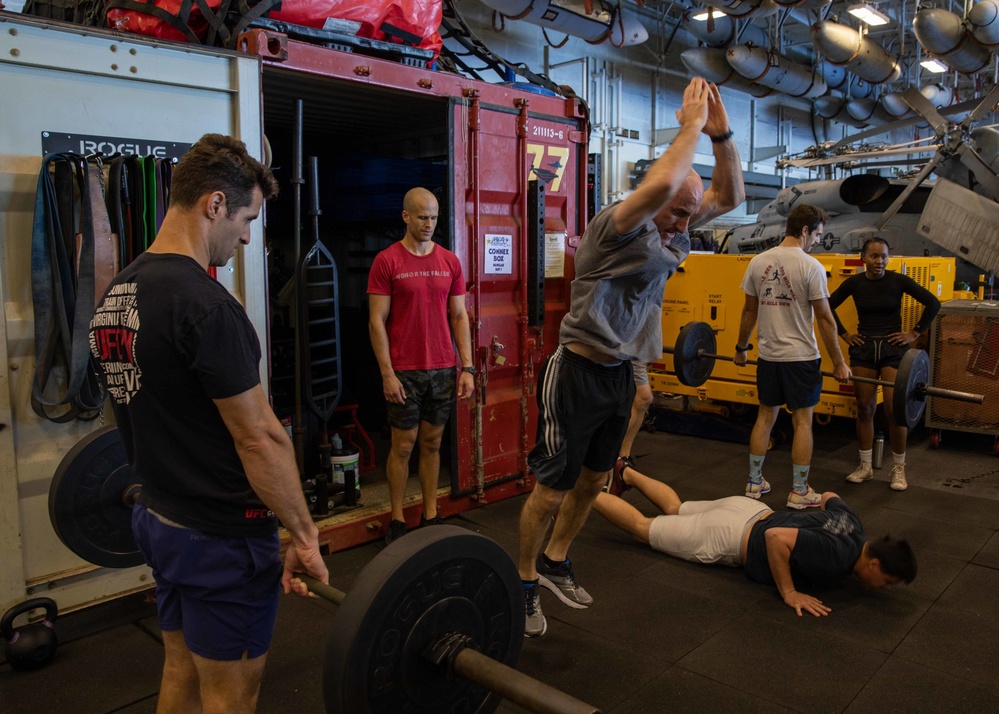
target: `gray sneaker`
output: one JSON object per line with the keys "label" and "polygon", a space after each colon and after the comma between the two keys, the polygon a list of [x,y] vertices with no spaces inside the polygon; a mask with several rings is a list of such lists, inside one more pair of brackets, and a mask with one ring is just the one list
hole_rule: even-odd
{"label": "gray sneaker", "polygon": [[577,585],[574,578],[571,563],[568,559],[553,569],[545,564],[543,556],[539,555],[536,566],[539,576],[539,584],[550,590],[566,605],[575,609],[584,609],[593,603],[593,598],[581,587]]}
{"label": "gray sneaker", "polygon": [[526,612],[524,633],[525,637],[540,637],[547,631],[547,622],[540,605],[539,589],[537,584],[533,583],[524,583],[523,587],[525,595],[525,610]]}

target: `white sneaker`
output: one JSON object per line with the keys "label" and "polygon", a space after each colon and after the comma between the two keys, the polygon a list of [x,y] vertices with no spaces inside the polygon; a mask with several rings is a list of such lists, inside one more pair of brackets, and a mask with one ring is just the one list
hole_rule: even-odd
{"label": "white sneaker", "polygon": [[846,481],[853,483],[861,483],[871,479],[874,477],[872,465],[871,463],[861,463],[853,472],[846,477]]}
{"label": "white sneaker", "polygon": [[890,489],[898,491],[903,491],[907,489],[907,482],[905,474],[905,466],[902,464],[897,464],[892,467]]}
{"label": "white sneaker", "polygon": [[817,507],[821,505],[821,495],[809,486],[806,494],[799,494],[792,490],[789,495],[786,506],[793,509],[800,510],[813,507]]}
{"label": "white sneaker", "polygon": [[771,486],[766,480],[761,477],[758,482],[751,479],[749,479],[746,486],[745,496],[750,498],[757,499],[771,491]]}

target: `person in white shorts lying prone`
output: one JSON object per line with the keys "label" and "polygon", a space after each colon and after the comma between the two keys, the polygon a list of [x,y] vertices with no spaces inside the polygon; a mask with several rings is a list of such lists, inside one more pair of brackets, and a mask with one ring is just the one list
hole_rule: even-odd
{"label": "person in white shorts lying prone", "polygon": [[[803,611],[822,617],[832,610],[816,598],[796,590],[800,587],[835,585],[853,573],[867,589],[889,588],[901,581],[911,583],[917,572],[916,558],[908,541],[887,536],[874,540],[868,539],[857,515],[836,493],[826,492],[821,495],[821,510],[775,512],[758,500],[739,495],[708,501],[682,501],[671,487],[628,467],[613,473],[605,491],[599,494],[592,508],[636,539],[666,554],[692,562],[741,566],[750,580],[776,586],[784,602],[802,615]],[[619,496],[634,486],[666,515],[648,517]]]}

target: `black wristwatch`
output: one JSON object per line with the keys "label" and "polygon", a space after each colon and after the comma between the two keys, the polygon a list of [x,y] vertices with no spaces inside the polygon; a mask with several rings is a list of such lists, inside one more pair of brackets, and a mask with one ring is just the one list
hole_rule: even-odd
{"label": "black wristwatch", "polygon": [[462,372],[468,373],[474,376],[477,372],[476,368],[474,366],[470,366],[468,367],[462,366],[461,369]]}
{"label": "black wristwatch", "polygon": [[742,345],[737,344],[734,349],[738,352],[747,352],[751,349],[751,345],[750,344]]}

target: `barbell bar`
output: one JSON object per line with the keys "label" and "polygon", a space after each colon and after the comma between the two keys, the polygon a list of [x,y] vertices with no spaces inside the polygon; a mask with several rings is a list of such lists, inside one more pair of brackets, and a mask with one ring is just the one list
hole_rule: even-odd
{"label": "barbell bar", "polygon": [[[899,425],[911,428],[917,426],[924,412],[926,396],[978,404],[984,403],[985,395],[935,387],[929,384],[930,360],[925,350],[908,349],[903,356],[894,382],[859,376],[851,376],[850,381],[866,383],[893,389],[893,409],[896,421]],[[679,381],[686,386],[698,387],[705,383],[712,373],[715,360],[734,361],[734,357],[717,353],[716,341],[713,328],[707,322],[689,322],[681,328],[673,347],[663,346],[664,353],[673,355],[674,371]],[[821,371],[822,376],[836,378],[832,372]],[[747,360],[747,364],[758,365],[757,360]]]}
{"label": "barbell bar", "polygon": [[[598,709],[515,669],[524,638],[525,614],[523,589],[517,568],[503,547],[487,537],[455,526],[441,525],[415,530],[379,552],[357,576],[349,594],[300,574],[312,594],[339,606],[328,641],[323,672],[323,697],[327,714],[396,714],[403,711],[421,714],[456,711],[474,713],[495,711],[501,697],[532,711],[547,714],[600,714]],[[132,473],[117,429],[110,425],[85,436],[64,458],[55,472],[49,493],[49,518],[62,543],[82,558],[103,567],[132,567],[144,562],[131,530],[131,511],[141,489]]]}

